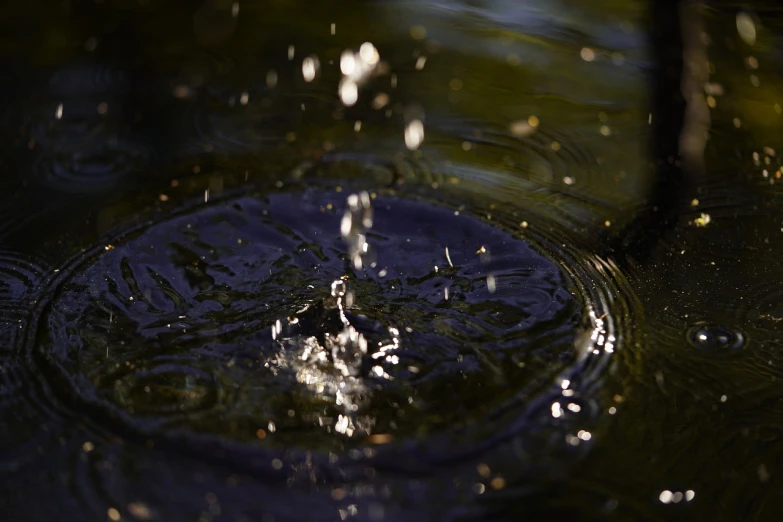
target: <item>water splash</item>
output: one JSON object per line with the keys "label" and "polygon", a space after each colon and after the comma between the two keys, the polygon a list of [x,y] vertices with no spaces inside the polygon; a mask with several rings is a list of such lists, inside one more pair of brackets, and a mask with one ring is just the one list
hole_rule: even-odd
{"label": "water splash", "polygon": [[340,226],[341,235],[348,245],[349,259],[356,270],[361,270],[365,267],[374,269],[375,263],[372,251],[366,237],[366,233],[373,225],[373,212],[370,195],[366,191],[358,194],[351,194],[346,200],[347,208],[343,216]]}
{"label": "water splash", "polygon": [[[274,363],[280,368],[289,368],[296,372],[296,380],[321,396],[332,397],[340,412],[336,419],[319,417],[317,422],[325,428],[350,437],[357,431],[367,436],[372,434],[374,418],[365,411],[369,403],[369,396],[372,392],[366,378],[393,379],[381,365],[368,365],[371,360],[382,358],[387,362],[396,363],[398,359],[390,354],[399,347],[398,329],[387,327],[387,336],[370,346],[367,337],[353,325],[345,313],[357,299],[356,293],[350,288],[348,275],[331,282],[330,296],[312,308],[309,304],[295,317],[287,321],[285,336],[280,339],[282,350]],[[370,258],[372,252],[365,233],[373,226],[373,209],[369,192],[361,192],[347,197],[345,211],[340,223],[340,234],[347,244],[350,263],[357,270],[376,266]],[[301,325],[312,319],[313,313],[320,315],[315,331]],[[282,332],[282,324],[279,320],[271,330],[275,340]]]}

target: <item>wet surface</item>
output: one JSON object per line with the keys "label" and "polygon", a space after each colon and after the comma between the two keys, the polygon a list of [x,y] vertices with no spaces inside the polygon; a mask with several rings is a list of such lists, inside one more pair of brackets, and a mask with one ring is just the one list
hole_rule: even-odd
{"label": "wet surface", "polygon": [[737,4],[684,8],[628,2],[385,2],[303,3],[209,2],[192,6],[118,1],[18,7],[2,23],[0,133],[0,505],[7,520],[653,520],[775,520],[781,460],[781,235],[779,143],[780,21],[774,10],[745,11]]}

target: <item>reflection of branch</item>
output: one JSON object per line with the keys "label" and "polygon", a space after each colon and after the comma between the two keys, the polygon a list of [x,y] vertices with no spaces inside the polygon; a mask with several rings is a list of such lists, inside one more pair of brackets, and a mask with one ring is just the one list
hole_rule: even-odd
{"label": "reflection of branch", "polygon": [[[651,2],[651,18],[650,41],[654,64],[652,79],[651,119],[652,133],[652,155],[657,167],[658,185],[669,185],[679,178],[679,137],[683,127],[685,104],[682,94],[683,44],[679,12],[679,0],[662,0]],[[657,204],[665,202],[656,194],[651,203]]]}
{"label": "reflection of branch", "polygon": [[684,163],[685,170],[691,176],[704,174],[704,151],[711,122],[710,113],[704,94],[704,86],[708,79],[708,60],[701,16],[702,3],[689,1],[682,4],[680,10],[683,44],[683,66],[681,88],[686,105],[683,129],[680,135],[680,154]]}
{"label": "reflection of branch", "polygon": [[646,203],[647,211],[641,215],[610,244],[610,249],[622,251],[639,262],[649,257],[650,251],[658,243],[658,238],[677,224],[683,208],[690,204],[694,182],[693,177],[704,170],[703,154],[710,120],[703,93],[706,74],[707,60],[700,18],[702,3],[694,0],[655,0],[650,2],[650,23],[649,40],[654,67],[651,76],[650,122],[651,128],[650,154],[655,170],[655,181]]}

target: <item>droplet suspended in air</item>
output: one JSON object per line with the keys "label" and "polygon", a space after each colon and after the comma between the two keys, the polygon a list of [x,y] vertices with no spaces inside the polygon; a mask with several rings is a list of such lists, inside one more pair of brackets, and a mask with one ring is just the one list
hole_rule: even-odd
{"label": "droplet suspended in air", "polygon": [[756,41],[756,29],[755,24],[752,18],[748,13],[741,12],[736,15],[736,26],[741,39],[748,45],[754,45]]}
{"label": "droplet suspended in air", "polygon": [[424,127],[421,120],[416,119],[409,123],[405,130],[405,143],[407,148],[411,150],[416,150],[422,144],[424,137]]}
{"label": "droplet suspended in air", "polygon": [[358,87],[356,83],[350,80],[344,80],[340,82],[339,93],[342,103],[347,106],[352,106],[357,102],[358,98]]}
{"label": "droplet suspended in air", "polygon": [[302,71],[305,82],[311,82],[315,79],[320,65],[317,56],[307,56],[303,61],[302,67]]}

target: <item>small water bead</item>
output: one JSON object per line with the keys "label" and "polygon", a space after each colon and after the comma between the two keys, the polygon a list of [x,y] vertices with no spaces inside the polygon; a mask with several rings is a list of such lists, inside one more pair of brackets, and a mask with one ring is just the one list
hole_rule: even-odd
{"label": "small water bead", "polygon": [[695,325],[688,330],[687,334],[687,338],[690,344],[695,347],[708,352],[720,355],[726,355],[734,352],[738,350],[744,345],[745,339],[741,331],[737,330],[733,331],[717,325],[703,323]]}

